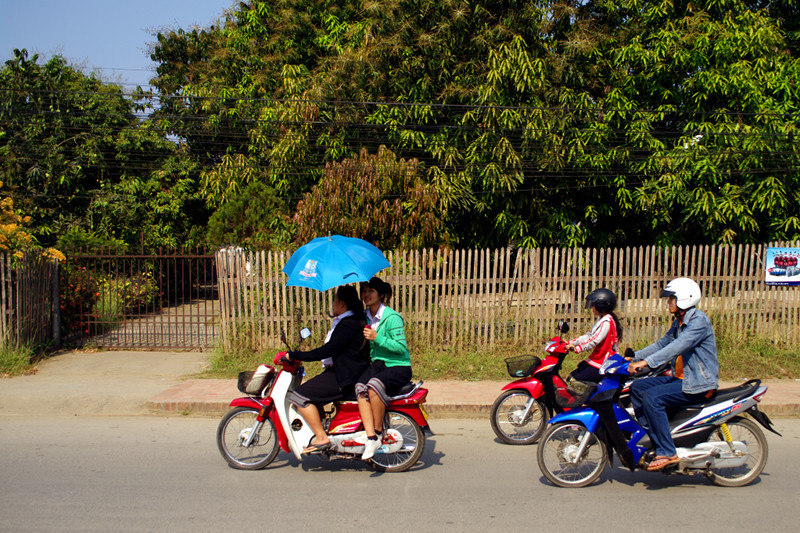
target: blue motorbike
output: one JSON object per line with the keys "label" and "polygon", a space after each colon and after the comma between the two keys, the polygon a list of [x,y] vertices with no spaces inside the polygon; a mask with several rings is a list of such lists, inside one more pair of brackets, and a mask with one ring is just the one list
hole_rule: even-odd
{"label": "blue motorbike", "polygon": [[[601,369],[602,381],[584,388],[573,401],[582,407],[573,408],[553,417],[539,442],[537,453],[538,464],[546,479],[559,487],[584,487],[596,481],[612,459],[612,452],[616,450],[620,461],[631,469],[644,468],[656,457],[647,433],[635,419],[632,408],[624,409],[619,402],[619,393],[633,377],[628,372],[628,361],[616,354],[608,358]],[[717,485],[732,487],[747,485],[756,479],[765,467],[768,455],[768,446],[764,433],[755,421],[768,430],[779,435],[766,414],[758,410],[758,404],[768,389],[757,380],[751,380],[737,387],[717,390],[714,396],[703,403],[684,406],[670,411],[671,432],[680,461],[658,471],[667,474],[704,475]]]}

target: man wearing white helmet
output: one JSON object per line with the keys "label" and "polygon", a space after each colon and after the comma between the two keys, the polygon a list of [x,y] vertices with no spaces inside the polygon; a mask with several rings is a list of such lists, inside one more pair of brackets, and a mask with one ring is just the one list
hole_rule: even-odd
{"label": "man wearing white helmet", "polygon": [[712,395],[718,384],[718,364],[715,334],[710,320],[707,315],[695,307],[701,299],[701,292],[697,283],[688,278],[676,278],[668,283],[662,292],[660,297],[666,297],[669,310],[676,318],[664,337],[634,354],[626,352],[633,360],[629,366],[629,372],[634,373],[647,366],[655,368],[669,362],[673,362],[673,376],[662,375],[634,381],[631,387],[631,399],[638,420],[648,432],[656,450],[656,457],[648,466],[648,470],[659,470],[678,461],[666,412],[667,408],[701,402]]}

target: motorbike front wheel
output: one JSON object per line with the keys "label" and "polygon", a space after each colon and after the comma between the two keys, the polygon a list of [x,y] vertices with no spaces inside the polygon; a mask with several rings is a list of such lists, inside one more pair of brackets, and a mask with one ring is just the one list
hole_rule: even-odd
{"label": "motorbike front wheel", "polygon": [[566,422],[552,425],[546,430],[539,443],[537,453],[537,458],[540,469],[544,476],[552,483],[560,487],[584,487],[596,481],[603,471],[607,460],[607,451],[605,445],[592,433],[588,433],[588,442],[582,454],[578,456],[581,443],[587,436],[588,431],[582,424]]}
{"label": "motorbike front wheel", "polygon": [[389,422],[383,428],[391,428],[399,432],[402,437],[402,448],[395,453],[383,453],[380,448],[371,459],[372,465],[376,471],[385,472],[402,472],[408,469],[418,461],[424,449],[425,438],[421,428],[409,415],[399,412],[389,411],[385,419]]}
{"label": "motorbike front wheel", "polygon": [[[526,390],[512,389],[502,393],[494,402],[491,409],[491,425],[494,432],[499,439],[508,444],[515,445],[525,445],[535,443],[541,436],[549,419],[549,415],[542,401],[534,398]],[[530,409],[525,413],[530,403]]]}
{"label": "motorbike front wheel", "polygon": [[258,432],[252,440],[249,446],[243,445],[249,435],[256,427],[258,410],[247,407],[236,407],[224,415],[218,427],[217,434],[217,444],[220,452],[227,462],[236,469],[249,470],[257,470],[265,467],[274,460],[279,450],[276,430],[270,418],[265,419],[257,430]]}
{"label": "motorbike front wheel", "polygon": [[[711,481],[718,485],[728,487],[737,487],[747,485],[756,479],[761,473],[766,465],[768,454],[768,448],[767,441],[763,432],[757,424],[747,418],[734,418],[726,423],[733,441],[743,442],[747,449],[747,453],[744,465],[733,467],[714,467],[712,472],[707,475]],[[725,441],[721,428],[718,428],[709,436],[708,441]]]}

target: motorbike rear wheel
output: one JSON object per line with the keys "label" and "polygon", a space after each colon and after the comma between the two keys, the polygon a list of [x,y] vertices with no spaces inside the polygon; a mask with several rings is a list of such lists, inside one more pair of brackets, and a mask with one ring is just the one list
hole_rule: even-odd
{"label": "motorbike rear wheel", "polygon": [[544,476],[552,483],[560,487],[584,487],[596,481],[604,470],[608,458],[605,444],[594,434],[590,434],[588,444],[580,458],[575,457],[582,440],[588,431],[582,424],[566,422],[552,425],[547,429],[539,442],[537,453],[537,458],[540,469]]}
{"label": "motorbike rear wheel", "polygon": [[258,410],[247,407],[236,407],[224,415],[218,427],[216,440],[220,452],[225,459],[233,468],[245,470],[256,470],[264,468],[274,460],[279,450],[277,433],[271,419],[265,419],[250,446],[244,447],[243,443],[257,423]]}
{"label": "motorbike rear wheel", "polygon": [[[538,399],[533,399],[528,391],[520,389],[512,389],[503,392],[494,402],[491,409],[491,427],[498,438],[507,444],[516,445],[526,445],[536,443],[544,431],[549,418],[549,414],[543,402]],[[523,416],[529,402],[533,403],[523,420]]]}
{"label": "motorbike rear wheel", "polygon": [[[745,443],[747,448],[747,458],[744,464],[738,467],[720,468],[714,468],[708,477],[714,484],[727,487],[737,487],[747,485],[756,479],[761,473],[766,465],[768,454],[768,446],[766,438],[760,427],[750,419],[737,417],[728,421],[727,425],[733,440]],[[708,441],[725,441],[722,431],[718,428],[709,436]]]}
{"label": "motorbike rear wheel", "polygon": [[424,449],[425,437],[419,425],[407,414],[390,410],[386,415],[384,428],[391,428],[399,432],[403,438],[402,448],[394,453],[382,453],[380,447],[371,460],[372,466],[378,472],[402,472],[408,469],[418,461]]}

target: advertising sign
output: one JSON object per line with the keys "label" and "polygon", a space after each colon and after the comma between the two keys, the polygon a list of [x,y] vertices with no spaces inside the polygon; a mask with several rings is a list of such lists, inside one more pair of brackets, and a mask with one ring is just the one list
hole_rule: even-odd
{"label": "advertising sign", "polygon": [[768,285],[800,285],[800,248],[767,248],[766,255],[766,275],[765,280]]}

